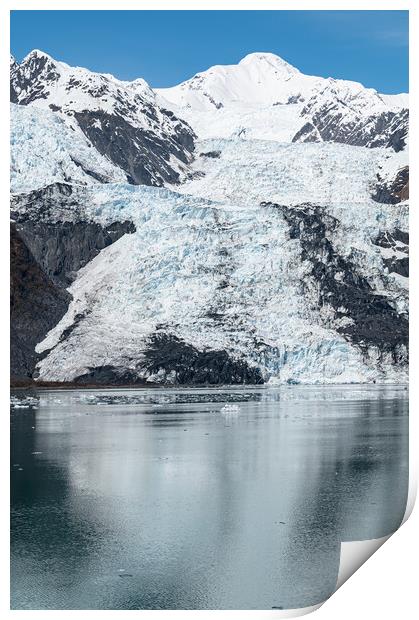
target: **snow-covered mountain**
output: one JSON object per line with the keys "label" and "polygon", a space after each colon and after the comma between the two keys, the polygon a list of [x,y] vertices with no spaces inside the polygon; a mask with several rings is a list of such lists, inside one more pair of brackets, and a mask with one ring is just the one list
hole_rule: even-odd
{"label": "snow-covered mountain", "polygon": [[142,78],[129,83],[122,81],[109,74],[98,74],[83,68],[71,67],[64,63],[56,61],[47,54],[35,49],[24,58],[21,65],[11,58],[11,80],[10,84],[11,102],[58,113],[71,129],[80,128],[90,143],[102,155],[108,158],[114,165],[123,170],[128,181],[135,184],[161,185],[165,182],[177,182],[186,176],[194,147],[194,134],[190,127],[171,112],[158,105],[153,91]]}
{"label": "snow-covered mountain", "polygon": [[232,137],[236,135],[251,139],[276,139],[282,141],[331,141],[370,147],[381,146],[392,146],[396,151],[403,148],[408,126],[407,95],[381,95],[376,91],[356,82],[304,75],[297,69],[276,55],[268,53],[253,53],[242,59],[237,65],[215,66],[174,87],[156,90],[176,113],[185,117],[201,138]]}
{"label": "snow-covered mountain", "polygon": [[[408,195],[407,112],[405,96],[383,96],[356,83],[306,76],[273,54],[250,54],[237,65],[213,68],[176,87],[155,92],[142,80],[127,83],[62,64],[36,51],[18,65],[12,61],[12,274],[13,296],[12,372],[15,379],[84,384],[182,384],[404,381],[407,375],[408,316]],[[139,186],[127,182],[127,170],[110,154],[123,118],[129,125],[129,141],[139,128],[151,138],[142,142],[144,170],[154,170]],[[155,138],[173,142],[185,151],[185,164],[172,155],[157,161]],[[108,114],[113,123],[93,139],[81,117]],[[174,176],[161,167],[169,164],[180,173]],[[182,147],[184,131],[194,148]],[[31,299],[41,310],[31,316]]]}
{"label": "snow-covered mountain", "polygon": [[408,108],[399,108],[400,99],[383,98],[375,91],[371,89],[366,89],[360,84],[342,81],[329,80],[328,84],[321,90],[310,98],[301,110],[301,116],[306,122],[293,138],[294,142],[299,141],[308,142],[329,141],[368,147],[372,148],[381,146],[390,147],[397,151],[402,150],[406,145],[406,139],[408,131]]}
{"label": "snow-covered mountain", "polygon": [[297,98],[306,98],[326,81],[321,78],[303,75],[300,71],[276,55],[269,53],[254,53],[246,56],[236,65],[218,65],[200,73],[175,87],[156,90],[163,96],[180,107],[186,107],[196,110],[207,110],[220,109],[242,103],[253,104],[260,106],[267,105],[292,103]]}

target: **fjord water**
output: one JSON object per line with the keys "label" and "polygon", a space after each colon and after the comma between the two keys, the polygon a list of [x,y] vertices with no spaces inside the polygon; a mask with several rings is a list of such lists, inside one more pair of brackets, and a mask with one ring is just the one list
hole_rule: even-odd
{"label": "fjord water", "polygon": [[18,609],[260,609],[305,607],[325,600],[333,591],[337,578],[341,541],[377,538],[395,531],[403,519],[408,489],[408,395],[404,386],[349,386],[170,390],[44,391],[12,393],[11,433],[12,437],[11,608]]}

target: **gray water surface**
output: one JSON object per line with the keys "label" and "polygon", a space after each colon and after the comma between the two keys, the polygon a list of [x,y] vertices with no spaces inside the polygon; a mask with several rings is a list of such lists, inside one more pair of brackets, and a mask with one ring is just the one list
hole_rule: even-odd
{"label": "gray water surface", "polygon": [[129,390],[15,391],[12,395],[12,517],[11,608],[16,609],[260,609],[305,607],[325,600],[336,587],[341,541],[379,538],[396,530],[404,516],[408,487],[408,395],[403,386],[352,386],[312,387],[292,386],[283,388],[163,390]]}

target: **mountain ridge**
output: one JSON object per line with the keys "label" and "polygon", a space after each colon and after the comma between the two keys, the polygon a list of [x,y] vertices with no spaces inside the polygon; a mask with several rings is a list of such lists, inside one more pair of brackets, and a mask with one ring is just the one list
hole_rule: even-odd
{"label": "mountain ridge", "polygon": [[275,140],[312,142],[331,141],[370,147],[388,146],[397,151],[404,148],[408,124],[408,96],[403,93],[392,95],[383,95],[354,81],[306,75],[278,56],[270,53],[253,53],[246,56],[236,65],[216,65],[173,87],[156,89],[163,103],[188,121],[200,138],[228,138],[239,134],[245,139],[266,139],[272,129]]}
{"label": "mountain ridge", "polygon": [[178,182],[187,174],[194,147],[195,134],[189,126],[170,111],[159,106],[154,93],[144,80],[136,80],[132,83],[120,81],[110,74],[99,74],[80,67],[71,67],[38,50],[34,50],[26,56],[21,64],[11,63],[11,102],[21,105],[27,105],[59,114],[71,129],[79,128],[100,154],[106,157],[116,166],[125,172],[128,182],[161,186],[166,181]]}
{"label": "mountain ridge", "polygon": [[[260,104],[286,103],[290,97],[305,97],[313,90],[321,90],[333,84],[353,93],[367,91],[372,98],[377,97],[376,103],[386,107],[392,104],[397,107],[404,93],[395,94],[393,100],[391,95],[386,95],[384,99],[374,88],[367,88],[358,82],[346,80],[307,75],[277,55],[270,53],[255,52],[245,56],[237,64],[223,65],[215,65],[172,87],[154,89],[160,94],[173,103],[180,105],[188,105],[193,106],[198,103],[197,98],[188,100],[188,91],[200,91],[205,95],[205,88],[212,89],[211,97],[217,97],[216,89],[226,90],[230,95],[240,89],[241,101],[248,103],[256,102]],[[199,102],[206,107],[208,103],[214,105],[208,98]],[[231,99],[219,102],[223,107],[232,103]],[[274,84],[273,88],[266,89],[267,83]],[[249,83],[253,81],[253,88],[249,88]],[[275,85],[278,89],[275,93]]]}

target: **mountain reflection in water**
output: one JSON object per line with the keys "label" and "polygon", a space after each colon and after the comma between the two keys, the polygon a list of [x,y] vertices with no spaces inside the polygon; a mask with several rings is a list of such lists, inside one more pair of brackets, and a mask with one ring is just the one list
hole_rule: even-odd
{"label": "mountain reflection in water", "polygon": [[395,531],[403,518],[408,488],[408,394],[403,386],[296,386],[280,388],[238,388],[179,390],[45,391],[12,393],[12,609],[261,609],[303,607],[325,600],[334,589],[338,572],[341,541],[377,538]]}

